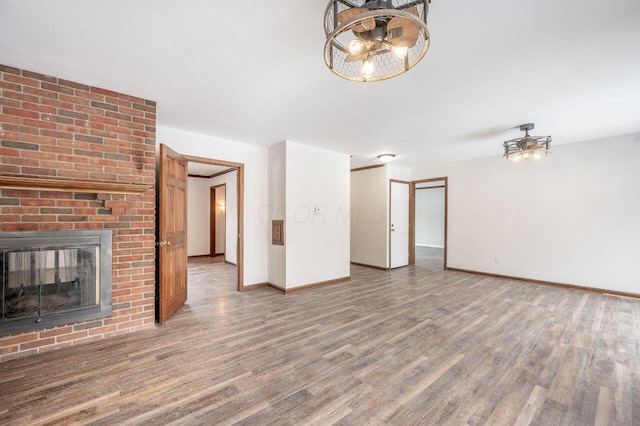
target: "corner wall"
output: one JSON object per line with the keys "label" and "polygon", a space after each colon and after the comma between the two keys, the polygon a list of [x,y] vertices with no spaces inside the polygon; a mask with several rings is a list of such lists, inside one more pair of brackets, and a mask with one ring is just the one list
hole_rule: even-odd
{"label": "corner wall", "polygon": [[388,268],[387,246],[388,236],[387,218],[388,214],[387,202],[388,194],[388,184],[386,167],[378,167],[351,172],[351,235],[350,242],[351,246],[350,255],[352,262],[380,268]]}
{"label": "corner wall", "polygon": [[107,318],[75,323],[44,330],[20,333],[0,338],[0,361],[77,344],[85,343],[154,326],[155,264],[155,140],[156,104],[152,101],[28,71],[0,65],[0,174],[29,177],[85,180],[98,182],[147,184],[150,189],[142,194],[120,195],[5,189],[0,189],[0,231],[107,229],[113,232],[113,314]]}
{"label": "corner wall", "polygon": [[287,289],[338,279],[350,277],[350,222],[349,218],[350,202],[350,159],[348,155],[286,141],[286,202],[288,213],[285,226],[286,252]]}
{"label": "corner wall", "polygon": [[[282,142],[269,148],[268,186],[269,204],[269,223],[268,230],[269,234],[268,245],[268,282],[282,289],[286,289],[286,249],[289,230],[286,221],[287,217],[286,200],[286,143]],[[272,244],[272,233],[271,224],[273,220],[284,220],[284,246]]]}
{"label": "corner wall", "polygon": [[[413,168],[414,180],[449,176],[449,194],[448,267],[639,294],[637,265],[640,250],[640,133],[601,140],[554,146],[552,156],[540,161],[514,163],[501,159],[499,154],[486,158]],[[501,259],[500,265],[495,262],[496,256]]]}

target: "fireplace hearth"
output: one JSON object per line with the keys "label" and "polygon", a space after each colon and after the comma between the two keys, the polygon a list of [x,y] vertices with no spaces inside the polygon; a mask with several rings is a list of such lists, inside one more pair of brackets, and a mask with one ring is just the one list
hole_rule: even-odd
{"label": "fireplace hearth", "polygon": [[70,231],[0,232],[0,271],[1,275],[0,324],[0,336],[18,332],[52,327],[111,315],[112,273],[112,233],[107,230]]}

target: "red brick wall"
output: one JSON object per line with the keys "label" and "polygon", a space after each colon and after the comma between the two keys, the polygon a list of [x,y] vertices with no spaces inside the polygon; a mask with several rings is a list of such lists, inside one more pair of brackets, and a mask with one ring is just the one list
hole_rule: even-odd
{"label": "red brick wall", "polygon": [[20,333],[0,338],[0,361],[152,327],[154,322],[155,264],[155,138],[156,106],[155,102],[27,71],[0,65],[0,175],[9,175],[98,181],[103,182],[148,184],[150,189],[143,194],[123,195],[0,189],[0,231],[92,229],[113,230],[113,313],[111,317],[38,331]]}

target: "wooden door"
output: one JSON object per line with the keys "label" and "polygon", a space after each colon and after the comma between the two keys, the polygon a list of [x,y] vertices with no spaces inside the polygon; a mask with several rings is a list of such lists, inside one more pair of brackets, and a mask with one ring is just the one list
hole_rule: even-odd
{"label": "wooden door", "polygon": [[390,269],[406,266],[409,264],[409,183],[405,182],[391,181],[390,200]]}
{"label": "wooden door", "polygon": [[162,323],[169,319],[187,301],[187,253],[186,249],[187,187],[187,160],[161,143],[160,148],[159,179],[159,248],[159,275],[158,320]]}

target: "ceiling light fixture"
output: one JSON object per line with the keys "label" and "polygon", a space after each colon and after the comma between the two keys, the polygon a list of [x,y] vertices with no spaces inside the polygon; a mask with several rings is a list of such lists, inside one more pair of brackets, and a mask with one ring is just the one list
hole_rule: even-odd
{"label": "ceiling light fixture", "polygon": [[515,161],[537,159],[551,155],[550,144],[552,140],[551,136],[530,136],[528,132],[534,128],[534,123],[528,123],[520,126],[520,130],[525,132],[525,136],[520,138],[506,141],[503,143],[504,149],[504,153],[503,158],[509,160]]}
{"label": "ceiling light fixture", "polygon": [[429,48],[430,38],[426,23],[429,0],[330,0],[325,13],[325,32],[327,37],[324,50],[325,62],[332,72],[348,80],[364,82],[384,80],[404,73],[417,64],[424,56]]}
{"label": "ceiling light fixture", "polygon": [[378,159],[383,163],[388,163],[392,161],[395,157],[395,155],[393,154],[380,154],[382,155],[378,155]]}

